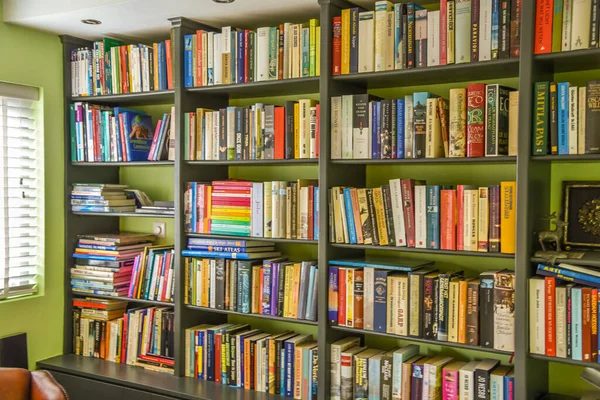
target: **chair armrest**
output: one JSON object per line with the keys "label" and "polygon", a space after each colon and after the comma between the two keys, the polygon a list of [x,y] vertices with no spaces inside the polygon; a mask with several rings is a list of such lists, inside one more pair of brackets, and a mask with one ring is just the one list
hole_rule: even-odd
{"label": "chair armrest", "polygon": [[31,400],[68,400],[68,395],[64,389],[54,378],[48,371],[42,370],[31,372]]}

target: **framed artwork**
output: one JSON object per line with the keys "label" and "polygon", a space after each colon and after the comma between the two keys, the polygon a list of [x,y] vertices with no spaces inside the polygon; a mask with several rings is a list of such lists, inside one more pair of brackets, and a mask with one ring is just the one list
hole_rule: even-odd
{"label": "framed artwork", "polygon": [[566,246],[581,247],[600,247],[600,181],[569,181],[563,183],[563,195],[564,217],[566,224],[564,235],[564,242]]}

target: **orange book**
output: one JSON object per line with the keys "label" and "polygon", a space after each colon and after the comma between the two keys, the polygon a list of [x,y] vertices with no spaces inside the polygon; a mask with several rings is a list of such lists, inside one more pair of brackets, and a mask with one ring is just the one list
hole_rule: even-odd
{"label": "orange book", "polygon": [[244,341],[244,349],[248,349],[248,351],[244,351],[243,358],[244,356],[244,389],[249,390],[251,389],[251,368],[250,347],[250,338],[246,338]]}
{"label": "orange book", "polygon": [[585,362],[591,362],[591,306],[592,288],[582,288],[582,360]]}
{"label": "orange book", "polygon": [[203,30],[196,30],[196,50],[197,48],[196,57],[196,64],[197,68],[196,69],[196,86],[203,86],[202,73],[203,69],[202,42],[202,38]]}
{"label": "orange book", "polygon": [[556,319],[555,304],[555,279],[552,277],[545,277],[545,282],[546,315],[545,327],[546,337],[545,343],[546,353],[547,356],[556,356],[556,324],[555,317]]}
{"label": "orange book", "polygon": [[457,213],[456,190],[444,189],[440,191],[440,204],[441,208],[440,219],[440,248],[443,250],[456,250],[456,235]]}
{"label": "orange book", "polygon": [[154,79],[154,90],[158,90],[159,86],[158,77],[158,53],[159,55],[158,48],[158,43],[153,43],[153,47],[154,61],[153,65]]}
{"label": "orange book", "polygon": [[535,30],[534,53],[539,54],[550,53],[552,49],[552,38],[553,16],[553,6],[554,0],[536,0],[536,9]]}
{"label": "orange book", "polygon": [[362,224],[360,218],[360,208],[358,202],[357,188],[350,188],[350,192],[353,214],[354,221],[356,233],[357,241],[358,244],[363,244],[364,242],[362,228]]}
{"label": "orange book", "polygon": [[166,65],[167,69],[167,87],[169,90],[173,89],[173,73],[172,56],[171,41],[169,40],[165,40]]}
{"label": "orange book", "polygon": [[284,107],[275,107],[274,118],[274,159],[285,159],[285,111]]}
{"label": "orange book", "polygon": [[356,269],[354,272],[354,295],[353,308],[354,312],[353,314],[354,328],[359,329],[364,329],[364,269]]}
{"label": "orange book", "polygon": [[107,323],[108,322],[104,321],[100,323],[101,328],[100,345],[100,358],[102,359],[106,359],[106,346],[107,334],[106,336]]}
{"label": "orange book", "polygon": [[119,46],[120,59],[120,63],[121,93],[129,93],[129,75],[127,66],[128,62],[128,51],[127,46]]}
{"label": "orange book", "polygon": [[592,289],[591,296],[591,362],[598,362],[598,289]]}
{"label": "orange book", "polygon": [[458,328],[458,343],[466,343],[466,326],[467,304],[467,296],[468,280],[460,280],[459,283],[459,295]]}
{"label": "orange book", "polygon": [[501,182],[500,195],[500,202],[501,208],[500,219],[500,241],[501,253],[508,254],[515,254],[516,214],[516,182],[512,181],[507,182]]}

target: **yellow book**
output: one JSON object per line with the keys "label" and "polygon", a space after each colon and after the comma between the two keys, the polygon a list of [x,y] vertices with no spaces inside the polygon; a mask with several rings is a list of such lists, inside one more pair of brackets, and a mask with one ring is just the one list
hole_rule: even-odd
{"label": "yellow book", "polygon": [[127,46],[127,47],[128,69],[128,81],[129,93],[131,93],[134,91],[133,88],[133,72],[132,53],[135,46],[133,45],[132,45]]}
{"label": "yellow book", "polygon": [[346,271],[346,327],[354,327],[354,272],[355,268],[347,268]]}
{"label": "yellow book", "polygon": [[284,294],[284,317],[289,318],[291,305],[290,306],[291,300],[291,291],[293,276],[294,265],[290,263],[285,266]]}
{"label": "yellow book", "polygon": [[260,281],[260,277],[261,267],[260,265],[256,265],[252,267],[252,277],[251,300],[251,314],[259,314],[259,307],[261,297],[261,293],[259,293]]}
{"label": "yellow book", "polygon": [[299,289],[300,283],[301,263],[294,263],[292,271],[293,271],[292,278],[292,285],[291,289],[292,295],[290,303],[289,317],[294,319],[298,318],[298,312]]}
{"label": "yellow book", "polygon": [[449,95],[450,100],[449,121],[449,137],[445,139],[445,144],[448,148],[448,157],[465,157],[466,153],[466,138],[467,116],[467,92],[465,88],[455,88],[450,90]]}
{"label": "yellow book", "polygon": [[444,149],[441,128],[441,123],[438,112],[438,102],[444,100],[440,98],[428,98],[426,105],[426,158],[444,158]]}
{"label": "yellow book", "polygon": [[516,216],[516,182],[512,181],[507,182],[501,182],[500,193],[500,207],[501,211],[500,216],[500,236],[501,234],[500,245],[501,253],[508,254],[515,254]]}
{"label": "yellow book", "polygon": [[217,215],[213,212],[213,219],[220,220],[231,221],[235,221],[246,222],[250,223],[250,216],[246,216],[226,215],[228,214],[221,215]]}
{"label": "yellow book", "polygon": [[[158,65],[157,58],[155,58],[153,69],[154,69],[154,86],[155,90],[159,87],[158,76],[159,76],[158,71]],[[153,53],[155,56],[159,54],[158,49],[158,43],[153,43]],[[120,86],[119,88],[119,93],[120,91]]]}
{"label": "yellow book", "polygon": [[230,84],[231,82],[231,76],[230,65],[231,53],[229,52],[226,52],[222,53],[222,83],[225,84]]}
{"label": "yellow book", "polygon": [[387,225],[386,221],[384,208],[383,195],[381,187],[373,189],[373,198],[378,229],[379,239],[379,243],[381,246],[385,246],[389,244],[387,232]]}
{"label": "yellow book", "polygon": [[368,206],[367,196],[365,187],[357,190],[357,196],[360,213],[361,230],[363,233],[363,244],[372,244],[372,235],[368,233],[371,232],[371,223],[369,219]]}
{"label": "yellow book", "polygon": [[341,53],[341,74],[350,74],[350,9],[344,9],[341,13],[342,20]]}
{"label": "yellow book", "polygon": [[202,86],[198,84],[197,67],[197,52],[198,46],[197,39],[197,35],[193,34],[192,37],[192,81],[194,87],[200,86]]}
{"label": "yellow book", "polygon": [[316,30],[316,69],[315,74],[316,76],[320,76],[321,52],[321,27],[317,25]]}
{"label": "yellow book", "polygon": [[468,280],[460,280],[459,283],[458,309],[458,343],[466,343],[466,326],[467,304],[467,298]]}
{"label": "yellow book", "polygon": [[201,259],[201,272],[203,285],[201,295],[201,307],[208,307],[209,305],[210,278],[210,264],[209,266],[210,260],[208,259]]}
{"label": "yellow book", "polygon": [[[188,289],[193,288],[192,284],[190,281],[190,269],[191,267],[189,258],[185,257],[184,260],[184,286],[186,290],[185,289],[184,296],[184,304],[192,304],[194,303],[190,303],[189,293]],[[193,297],[193,290],[192,292],[192,299]],[[193,260],[191,264],[193,265]]]}
{"label": "yellow book", "polygon": [[344,230],[341,212],[342,212],[341,207],[344,206],[340,203],[339,196],[341,192],[341,187],[334,187],[331,189],[332,209],[333,207],[334,227],[335,237],[333,241],[336,243],[344,243]]}
{"label": "yellow book", "polygon": [[300,156],[300,108],[298,103],[295,103],[294,106],[294,158],[299,160]]}
{"label": "yellow book", "polygon": [[455,64],[455,1],[448,1],[447,4],[447,38],[446,42],[447,44],[447,64]]}

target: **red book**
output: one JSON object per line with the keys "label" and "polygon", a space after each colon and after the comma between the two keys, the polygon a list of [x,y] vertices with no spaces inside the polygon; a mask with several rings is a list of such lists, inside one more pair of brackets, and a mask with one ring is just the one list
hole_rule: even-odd
{"label": "red book", "polygon": [[320,138],[320,104],[317,104],[316,107],[316,157],[318,160],[319,156]]}
{"label": "red book", "polygon": [[520,42],[521,24],[522,4],[522,0],[512,0],[511,3],[510,28],[510,47],[511,57],[520,57]]}
{"label": "red book", "polygon": [[545,329],[546,342],[545,347],[547,356],[556,356],[556,324],[555,317],[556,319],[555,304],[555,278],[546,276],[545,281],[546,314]]}
{"label": "red book", "polygon": [[127,46],[119,46],[120,56],[120,61],[121,93],[128,93],[129,91],[128,69],[127,66],[128,55]]}
{"label": "red book", "polygon": [[239,180],[232,179],[230,180],[213,181],[212,184],[214,186],[238,186],[243,187],[241,186],[248,187],[252,187],[254,182]]}
{"label": "red book", "polygon": [[285,40],[284,33],[284,24],[280,24],[279,27],[279,35],[278,58],[278,72],[277,79],[279,80],[283,79],[284,61],[284,38]]}
{"label": "red book", "polygon": [[203,86],[202,75],[203,66],[202,59],[203,59],[202,54],[202,38],[203,30],[196,30],[196,47],[197,51],[196,56],[196,62],[197,66],[196,75],[196,86]]}
{"label": "red book", "polygon": [[171,41],[169,40],[165,40],[166,63],[167,71],[167,87],[169,90],[173,89],[173,75],[172,60],[172,56]]}
{"label": "red book", "polygon": [[128,326],[129,318],[129,313],[125,313],[123,317],[123,323],[121,343],[121,363],[124,364],[126,363],[127,351]]}
{"label": "red book", "polygon": [[148,155],[148,159],[149,161],[153,161],[154,159],[153,154],[154,154],[157,143],[158,138],[160,133],[160,129],[162,125],[162,119],[159,119],[157,123],[150,150]]}
{"label": "red book", "polygon": [[313,240],[314,238],[314,186],[308,186],[308,240]]}
{"label": "red book", "polygon": [[457,188],[456,201],[457,207],[457,214],[456,212],[457,220],[456,245],[456,250],[460,251],[464,250],[464,185],[458,185]]}
{"label": "red book", "polygon": [[121,147],[122,157],[123,161],[127,161],[125,133],[124,123],[123,114],[119,114],[118,116],[120,129],[121,135],[120,133]]}
{"label": "red book", "polygon": [[582,288],[582,356],[582,360],[585,362],[591,362],[591,306],[592,288]]}
{"label": "red book", "polygon": [[591,362],[598,362],[598,289],[592,289],[591,298]]}
{"label": "red book", "polygon": [[219,193],[240,194],[251,194],[252,190],[250,188],[244,187],[240,188],[236,188],[226,187],[224,190],[222,187],[216,190],[214,186],[213,189],[212,193]]}
{"label": "red book", "polygon": [[221,378],[221,339],[222,333],[215,333],[214,337],[215,341],[214,356],[214,381],[220,384]]}
{"label": "red book", "polygon": [[553,15],[553,6],[554,0],[536,0],[535,36],[534,47],[534,53],[539,54],[550,53],[552,49],[552,37]]}
{"label": "red book", "polygon": [[469,84],[467,88],[467,134],[466,138],[467,142],[467,157],[484,157],[485,143],[485,97],[486,85],[482,83]]}
{"label": "red book", "polygon": [[346,317],[346,291],[347,279],[346,268],[339,268],[338,271],[338,326],[347,326]]}
{"label": "red book", "polygon": [[274,118],[274,159],[285,159],[285,112],[284,107],[275,107]]}
{"label": "red book", "polygon": [[440,23],[439,30],[440,40],[439,44],[440,50],[440,54],[439,65],[447,65],[447,0],[440,0]]}
{"label": "red book", "polygon": [[354,311],[353,320],[354,324],[354,328],[359,329],[364,329],[364,269],[356,269],[354,272],[354,294],[353,299]]}
{"label": "red book", "polygon": [[333,18],[333,33],[332,50],[333,54],[332,59],[332,75],[341,75],[341,45],[342,25],[342,21],[341,16],[337,16]]}
{"label": "red book", "polygon": [[248,56],[249,50],[248,52],[248,47],[249,37],[248,39],[249,34],[249,30],[247,28],[244,33],[244,81],[246,84],[249,80],[249,67]]}
{"label": "red book", "polygon": [[213,198],[212,201],[212,205],[215,206],[220,206],[218,205],[227,206],[245,206],[249,207],[251,204],[251,199],[229,199]]}
{"label": "red book", "polygon": [[440,197],[441,212],[440,217],[440,248],[443,250],[456,250],[456,209],[457,205],[456,196],[456,190],[440,190]]}
{"label": "red book", "polygon": [[403,207],[405,226],[407,242],[407,247],[415,247],[415,229],[414,220],[415,216],[414,209],[414,186],[415,182],[411,179],[402,179],[401,182],[402,193],[403,203]]}

